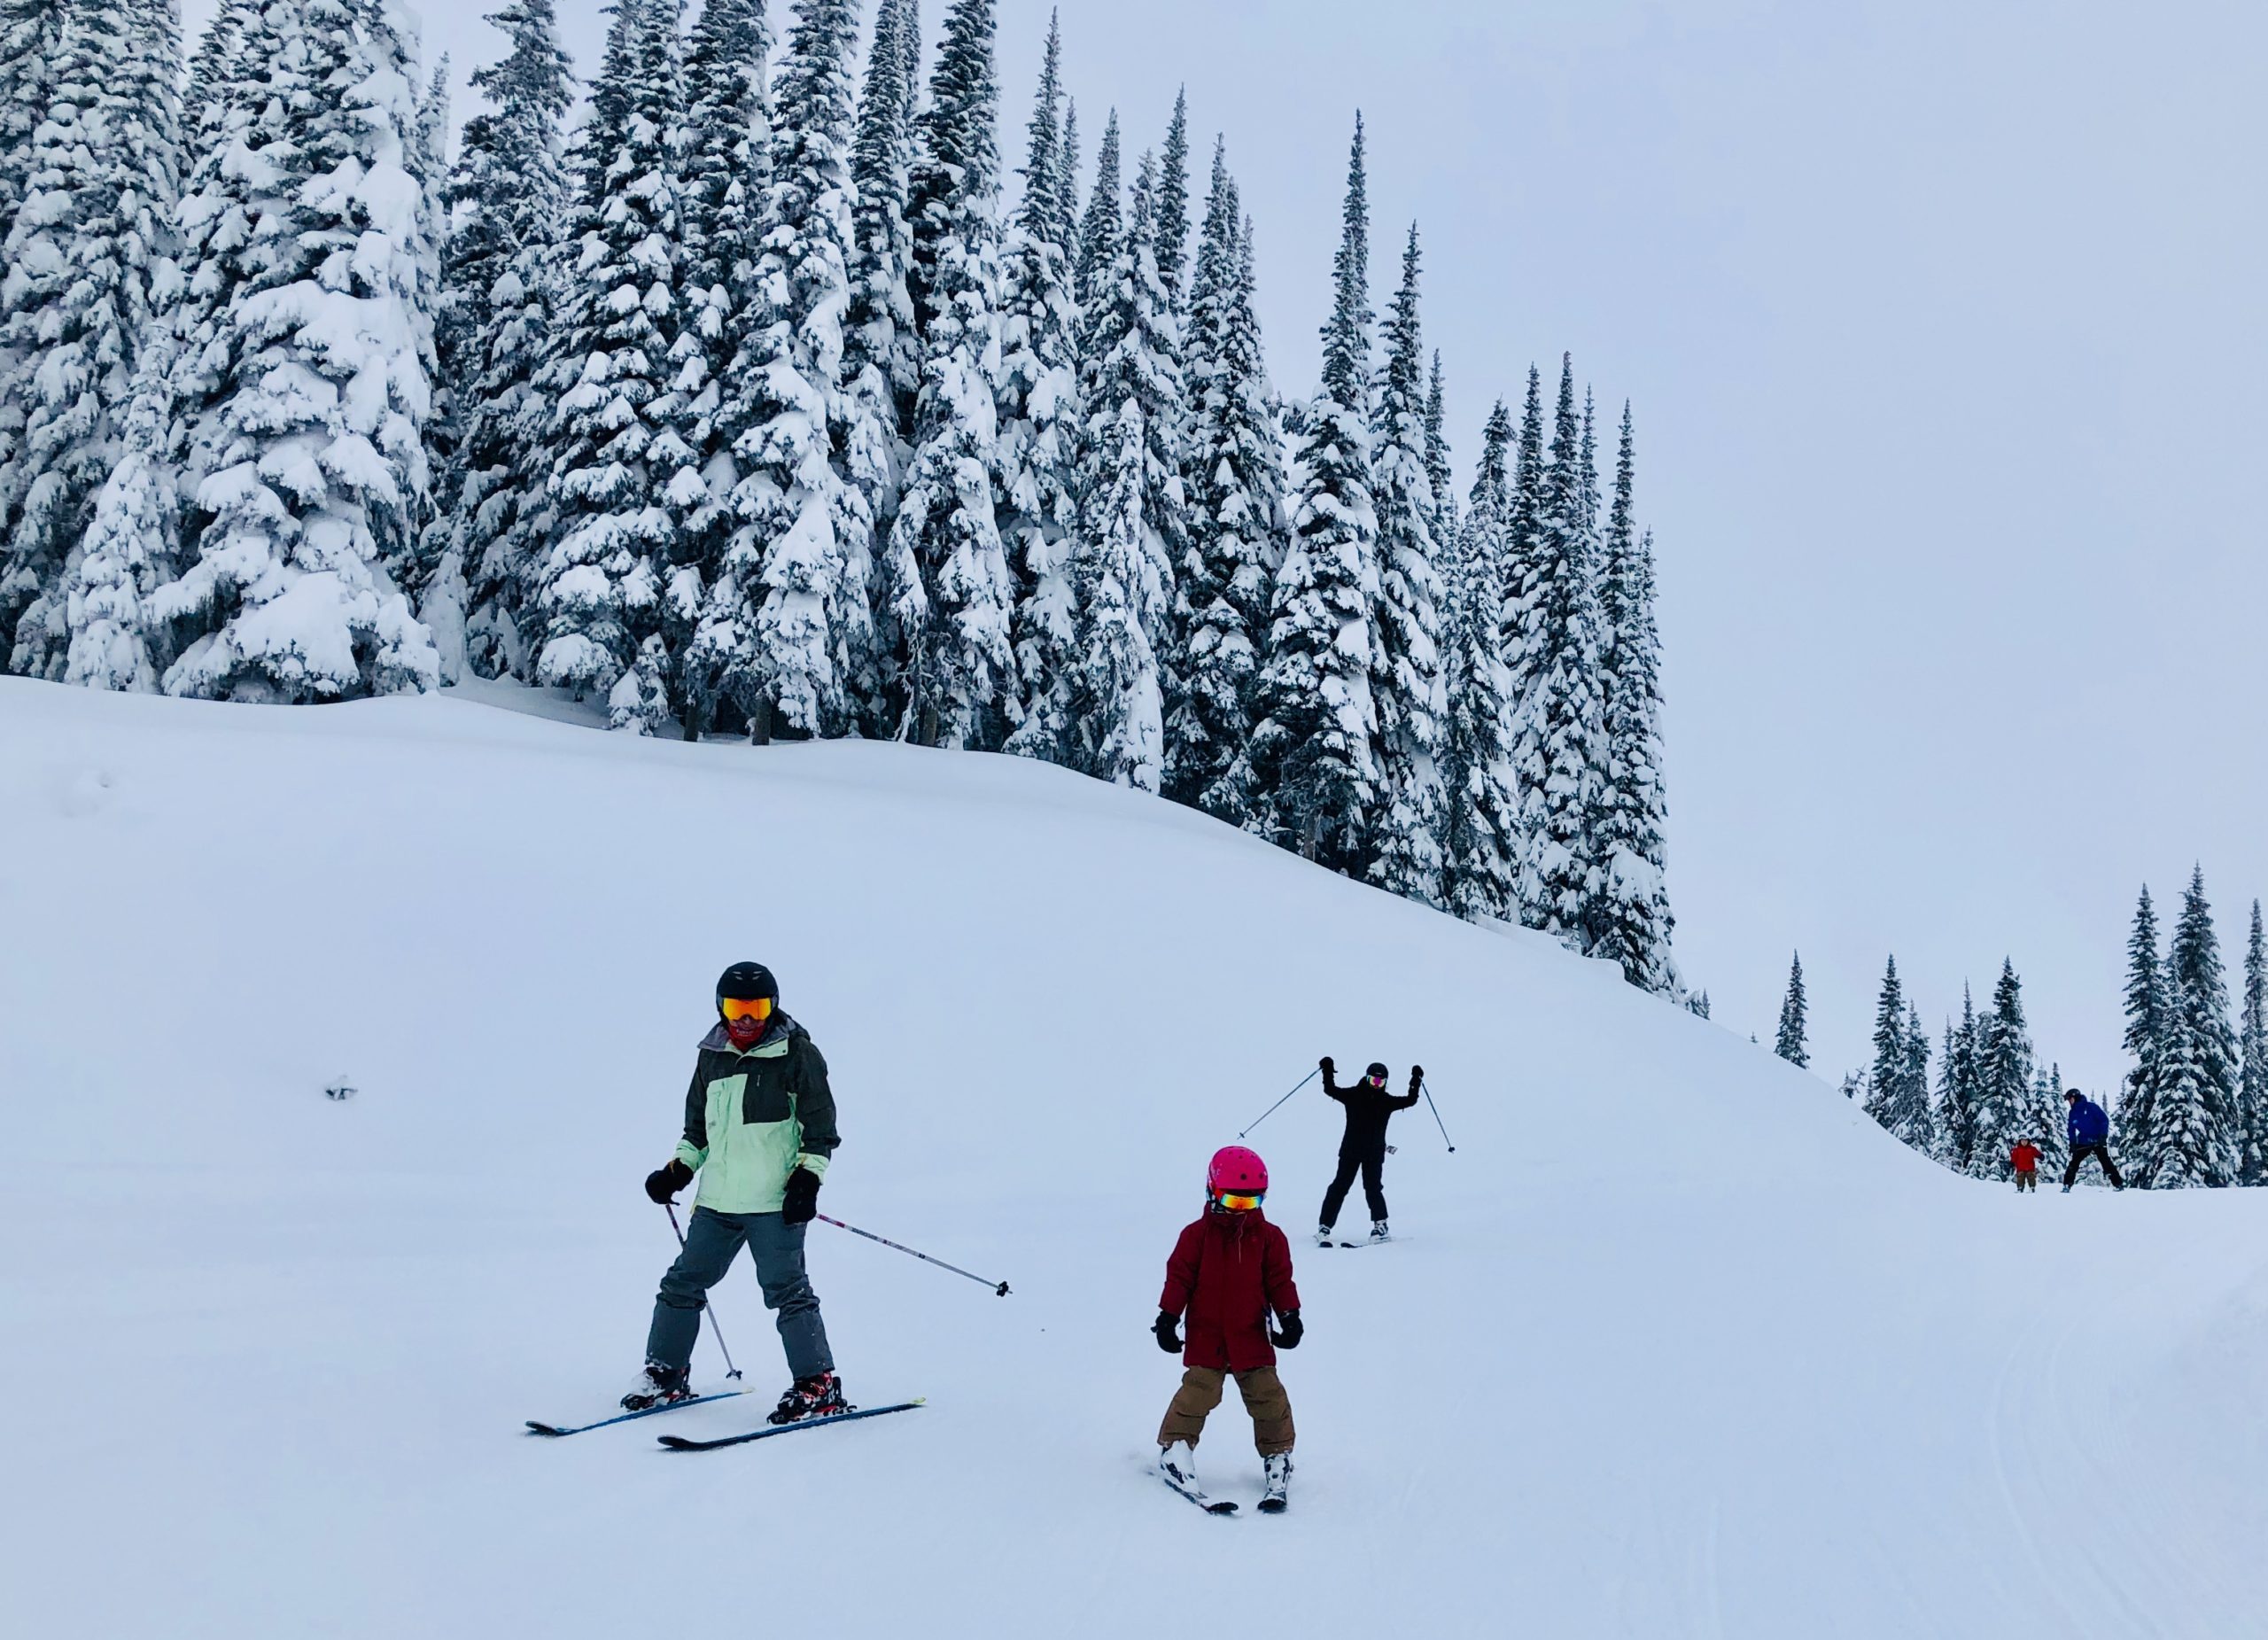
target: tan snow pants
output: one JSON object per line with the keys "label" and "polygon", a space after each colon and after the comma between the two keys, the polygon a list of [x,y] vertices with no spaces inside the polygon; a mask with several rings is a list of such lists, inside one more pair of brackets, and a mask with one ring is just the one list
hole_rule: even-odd
{"label": "tan snow pants", "polygon": [[[1270,1365],[1235,1374],[1244,1404],[1254,1423],[1256,1449],[1263,1457],[1293,1450],[1294,1433],[1291,1404],[1276,1369]],[[1173,1397],[1157,1436],[1161,1446],[1184,1441],[1193,1447],[1199,1441],[1208,1417],[1221,1403],[1227,1374],[1223,1369],[1192,1366],[1185,1370],[1182,1384]]]}

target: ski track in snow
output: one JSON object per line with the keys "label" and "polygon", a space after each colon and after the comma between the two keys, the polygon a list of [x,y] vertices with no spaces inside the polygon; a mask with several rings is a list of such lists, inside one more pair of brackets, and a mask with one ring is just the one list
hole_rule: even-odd
{"label": "ski track in snow", "polygon": [[[13,1628],[88,1637],[621,1636],[668,1619],[690,1632],[1141,1636],[1189,1609],[1294,1633],[1707,1640],[2235,1640],[2268,1612],[2267,1193],[2015,1194],[1953,1180],[1890,1142],[1822,1083],[1526,935],[1469,928],[1332,877],[1192,813],[1024,761],[862,744],[684,747],[590,733],[588,709],[511,688],[294,711],[111,696],[4,679],[0,711],[0,1393],[26,1408],[0,1434],[0,1585]],[[769,960],[834,1067],[845,1135],[822,1209],[1014,1284],[1010,1299],[819,1225],[808,1253],[851,1399],[872,1406],[927,1395],[922,1416],[702,1454],[661,1452],[653,1436],[742,1434],[785,1373],[750,1271],[737,1267],[714,1297],[750,1397],[550,1442],[522,1422],[599,1417],[635,1367],[655,1282],[676,1249],[638,1183],[668,1153],[714,973],[742,955]],[[1156,1479],[1150,1438],[1178,1373],[1146,1333],[1167,1249],[1198,1208],[1204,1162],[1323,1053],[1424,1064],[1459,1148],[1449,1155],[1423,1107],[1397,1119],[1385,1183],[1404,1246],[1358,1261],[1301,1240],[1337,1147],[1338,1111],[1310,1089],[1258,1128],[1309,1325],[1280,1364],[1301,1434],[1288,1513],[1259,1517],[1260,1465],[1233,1386],[1199,1448],[1201,1481],[1237,1522],[1207,1522]],[[702,1339],[695,1386],[724,1387],[713,1336]]]}

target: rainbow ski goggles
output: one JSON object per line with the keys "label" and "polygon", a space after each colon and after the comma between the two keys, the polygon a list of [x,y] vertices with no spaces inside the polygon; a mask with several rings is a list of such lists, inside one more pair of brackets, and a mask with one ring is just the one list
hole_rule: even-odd
{"label": "rainbow ski goggles", "polygon": [[1223,1193],[1216,1195],[1216,1200],[1218,1205],[1226,1210],[1239,1211],[1249,1211],[1258,1209],[1264,1201],[1265,1191],[1249,1193]]}

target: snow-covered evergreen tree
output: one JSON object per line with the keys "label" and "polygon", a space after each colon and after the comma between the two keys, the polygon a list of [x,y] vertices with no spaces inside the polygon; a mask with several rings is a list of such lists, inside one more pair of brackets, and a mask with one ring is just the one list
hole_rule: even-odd
{"label": "snow-covered evergreen tree", "polygon": [[1809,1058],[1806,1038],[1807,1021],[1807,1004],[1798,952],[1792,960],[1789,981],[1779,1018],[1775,1050],[1775,1055],[1798,1067],[1808,1067]]}
{"label": "snow-covered evergreen tree", "polygon": [[1428,478],[1435,501],[1435,512],[1432,521],[1433,536],[1446,557],[1454,554],[1456,541],[1457,514],[1452,488],[1450,450],[1445,430],[1445,379],[1441,351],[1436,347],[1432,355],[1425,416],[1425,462]]}
{"label": "snow-covered evergreen tree", "polygon": [[225,99],[227,86],[235,74],[234,58],[240,46],[245,18],[257,0],[220,0],[190,62],[179,113],[179,126],[184,169],[203,152],[214,128],[210,124]]}
{"label": "snow-covered evergreen tree", "polygon": [[430,504],[422,429],[430,402],[432,335],[425,296],[425,198],[417,167],[421,104],[411,27],[395,0],[268,0],[245,19],[243,61],[260,65],[264,97],[232,99],[231,154],[216,170],[227,182],[185,225],[225,225],[227,237],[207,241],[209,291],[227,291],[225,304],[199,315],[206,465],[190,501],[196,562],[151,601],[157,618],[173,622],[184,645],[163,680],[171,694],[245,700],[307,701],[433,686],[439,674],[432,642],[388,570],[406,562]]}
{"label": "snow-covered evergreen tree", "polygon": [[1634,437],[1631,413],[1626,403],[1599,584],[1600,615],[1605,641],[1601,661],[1601,725],[1606,777],[1593,825],[1596,868],[1596,896],[1588,921],[1590,954],[1618,961],[1632,984],[1665,993],[1677,985],[1669,943],[1673,927],[1665,880],[1666,820],[1660,724],[1659,638],[1655,617],[1651,540],[1636,532],[1634,514]]}
{"label": "snow-covered evergreen tree", "polygon": [[1079,181],[1081,153],[1076,99],[1067,96],[1060,139],[1060,157],[1057,170],[1057,240],[1065,249],[1068,264],[1076,271],[1080,236]]}
{"label": "snow-covered evergreen tree", "polygon": [[686,433],[688,406],[673,390],[670,357],[683,315],[677,164],[671,132],[683,105],[679,0],[618,0],[602,74],[578,150],[582,207],[571,237],[554,358],[545,382],[555,402],[548,435],[553,533],[537,594],[543,638],[535,669],[538,682],[609,700],[610,726],[648,734],[662,727],[669,657],[659,639],[671,565],[684,535],[684,511],[703,499]]}
{"label": "snow-covered evergreen tree", "polygon": [[1977,1095],[1972,1131],[1970,1171],[1979,1177],[2005,1178],[2010,1169],[2009,1152],[2035,1116],[2029,1108],[2034,1075],[2033,1050],[2022,1004],[2021,986],[2011,962],[2007,959],[1994,991],[1992,1008],[1982,1022],[1977,1067]]}
{"label": "snow-covered evergreen tree", "polygon": [[1931,1045],[1930,1037],[1917,1007],[1909,1003],[1904,1045],[1906,1062],[1903,1100],[1922,1117],[1914,1127],[1916,1138],[1908,1141],[1927,1155],[1940,1156],[1944,1147],[1940,1114],[1930,1098],[1930,1066]]}
{"label": "snow-covered evergreen tree", "polygon": [[1080,338],[1080,401],[1084,416],[1079,488],[1084,501],[1077,551],[1077,581],[1084,672],[1078,696],[1087,768],[1098,776],[1147,790],[1158,790],[1166,770],[1163,716],[1176,568],[1188,548],[1176,438],[1183,390],[1172,358],[1173,320],[1156,265],[1158,175],[1154,159],[1146,152],[1139,164],[1124,234],[1107,271],[1098,275]]}
{"label": "snow-covered evergreen tree", "polygon": [[1882,1127],[1912,1148],[1930,1154],[1933,1135],[1927,1084],[1911,1081],[1912,1062],[1907,1040],[1909,1009],[1893,958],[1888,960],[1879,997],[1874,1036],[1875,1055],[1867,1077],[1866,1110]]}
{"label": "snow-covered evergreen tree", "polygon": [[1705,1020],[1711,1018],[1711,1010],[1708,994],[1705,989],[1692,993],[1687,999],[1687,1009],[1697,1017]]}
{"label": "snow-covered evergreen tree", "polygon": [[1940,1077],[1938,1095],[1939,1160],[1957,1172],[1970,1173],[1978,1154],[1977,1138],[1981,1030],[1969,987],[1965,984],[1961,1024],[1947,1023],[1940,1064]]}
{"label": "snow-covered evergreen tree", "polygon": [[1060,36],[1052,14],[1041,81],[1029,123],[1022,196],[1007,238],[999,416],[1006,505],[1000,518],[1003,542],[1018,573],[1014,643],[1024,716],[1006,744],[1011,751],[1058,762],[1072,762],[1073,729],[1066,703],[1078,655],[1074,561],[1077,520],[1073,488],[1077,456],[1078,407],[1073,344],[1077,320],[1069,289],[1070,264],[1061,212]]}
{"label": "snow-covered evergreen tree", "polygon": [[2240,1044],[2242,1063],[2241,1088],[2244,1139],[2243,1183],[2268,1186],[2268,937],[2264,937],[2261,903],[2254,900],[2244,966],[2244,984],[2240,1021]]}
{"label": "snow-covered evergreen tree", "polygon": [[862,676],[872,688],[875,672],[867,594],[873,522],[864,494],[839,463],[839,426],[854,408],[841,390],[843,320],[849,299],[850,173],[858,19],[855,0],[796,0],[789,46],[773,87],[775,112],[745,337],[726,375],[722,425],[739,429],[711,480],[724,492],[733,525],[685,663],[689,696],[698,705],[720,697],[734,703],[760,742],[779,726],[809,735],[845,733],[856,724]]}
{"label": "snow-covered evergreen tree", "polygon": [[1460,917],[1511,919],[1515,913],[1518,855],[1518,797],[1509,736],[1512,720],[1511,675],[1503,657],[1499,636],[1504,602],[1502,580],[1511,524],[1512,430],[1508,410],[1499,399],[1484,429],[1476,476],[1459,528],[1449,628],[1449,725],[1445,754],[1446,814],[1444,828],[1445,904]]}
{"label": "snow-covered evergreen tree", "polygon": [[1074,261],[1074,296],[1083,313],[1094,299],[1098,283],[1107,275],[1122,245],[1123,232],[1121,143],[1118,116],[1115,107],[1110,112],[1098,152],[1095,183],[1080,224]]}
{"label": "snow-covered evergreen tree", "polygon": [[1189,165],[1190,149],[1186,87],[1177,89],[1176,102],[1161,153],[1157,195],[1156,259],[1161,284],[1177,321],[1177,335],[1191,291],[1185,278],[1192,219]]}
{"label": "snow-covered evergreen tree", "polygon": [[2042,1151],[2040,1168],[2050,1174],[2060,1173],[2069,1157],[2066,1132],[2067,1114],[2059,1065],[2051,1065],[2035,1072],[2025,1102],[2012,1131],[2011,1139],[2029,1139]]}
{"label": "snow-covered evergreen tree", "polygon": [[2150,1130],[2163,1069],[2170,1015],[2165,991],[2168,977],[2161,963],[2157,921],[2149,890],[2143,885],[2128,943],[2128,975],[2124,995],[2125,1025],[2123,1045],[2136,1063],[2124,1079],[2120,1108],[2122,1137]]}
{"label": "snow-covered evergreen tree", "polygon": [[1185,634],[1169,741],[1169,794],[1241,828],[1253,822],[1255,799],[1247,750],[1255,714],[1273,567],[1281,561],[1283,490],[1280,439],[1256,309],[1253,235],[1221,144],[1217,145],[1192,284],[1191,321],[1185,345],[1193,419],[1184,457],[1191,534],[1176,595]]}
{"label": "snow-covered evergreen tree", "polygon": [[996,387],[999,361],[1000,270],[993,0],[954,0],[948,15],[909,186],[913,256],[910,286],[922,351],[921,379],[910,461],[896,528],[920,568],[928,598],[927,622],[913,638],[909,661],[908,731],[924,745],[998,747],[1011,720],[1016,684],[1012,641],[1015,582],[996,522],[1002,498]]}
{"label": "snow-covered evergreen tree", "polygon": [[1606,761],[1602,743],[1601,622],[1596,585],[1597,548],[1595,530],[1587,527],[1587,502],[1571,359],[1565,359],[1552,443],[1542,481],[1535,548],[1523,566],[1527,579],[1518,598],[1526,639],[1521,658],[1527,672],[1515,730],[1514,764],[1521,782],[1524,846],[1519,896],[1524,923],[1574,942],[1586,937],[1585,918],[1596,902],[1598,867],[1593,824],[1605,786]]}
{"label": "snow-covered evergreen tree", "polygon": [[2162,973],[2165,995],[2158,1084],[2150,1105],[2130,1123],[2125,1140],[2138,1181],[2151,1188],[2227,1185],[2239,1181],[2242,1136],[2239,1126],[2240,1066],[2222,964],[2200,868],[2192,874]]}
{"label": "snow-covered evergreen tree", "polygon": [[9,668],[27,676],[60,678],[69,643],[66,583],[102,486],[121,457],[124,424],[159,309],[172,298],[172,221],[178,198],[177,88],[182,65],[176,0],[66,0],[48,64],[47,105],[25,149],[0,152],[0,165],[27,159],[19,206],[6,236],[0,296],[0,447],[9,451],[0,480],[0,637],[12,640]]}
{"label": "snow-covered evergreen tree", "polygon": [[1407,238],[1401,284],[1384,329],[1385,359],[1377,385],[1371,476],[1379,588],[1371,678],[1378,719],[1375,758],[1379,773],[1379,812],[1370,876],[1379,886],[1425,904],[1439,904],[1442,891],[1441,834],[1445,806],[1441,761],[1448,711],[1442,650],[1442,606],[1447,598],[1436,564],[1441,550],[1432,532],[1436,506],[1430,475],[1423,338],[1419,313],[1419,240],[1415,222]]}
{"label": "snow-covered evergreen tree", "polygon": [[56,0],[0,0],[0,244],[12,236],[18,212],[28,190],[34,164],[30,151],[53,89],[58,43],[68,4]]}
{"label": "snow-covered evergreen tree", "polygon": [[1250,758],[1263,804],[1256,825],[1308,857],[1353,875],[1367,868],[1378,803],[1378,772],[1372,752],[1379,721],[1371,688],[1372,610],[1378,597],[1377,524],[1370,487],[1368,218],[1363,125],[1358,116],[1351,151],[1332,313],[1323,328],[1324,367],[1321,393],[1304,413],[1290,541],[1272,593],[1268,652],[1260,686],[1261,717]]}
{"label": "snow-covered evergreen tree", "polygon": [[83,544],[66,581],[65,612],[69,641],[63,680],[83,687],[148,693],[156,691],[163,666],[163,638],[149,601],[176,572],[181,500],[167,449],[169,396],[167,383],[175,353],[162,333],[144,350],[137,384],[125,418],[120,456],[97,498]]}
{"label": "snow-covered evergreen tree", "polygon": [[544,483],[549,403],[536,382],[552,342],[557,284],[551,250],[569,195],[561,158],[562,125],[575,92],[570,60],[561,46],[555,0],[511,0],[487,19],[511,42],[504,58],[475,72],[470,83],[488,105],[465,124],[447,193],[452,225],[443,260],[447,303],[439,351],[442,372],[454,382],[458,405],[457,488],[446,498],[450,534],[435,577],[445,602],[454,576],[463,579],[463,665],[482,676],[528,676],[532,657],[525,622],[551,516]]}

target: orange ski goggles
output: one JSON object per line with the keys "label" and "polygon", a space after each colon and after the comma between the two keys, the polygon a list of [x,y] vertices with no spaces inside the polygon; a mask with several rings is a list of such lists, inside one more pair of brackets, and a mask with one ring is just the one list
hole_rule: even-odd
{"label": "orange ski goggles", "polygon": [[728,1022],[750,1021],[758,1022],[767,1022],[774,1011],[775,1002],[769,999],[741,999],[726,998],[720,1000],[719,1007],[725,1020]]}

